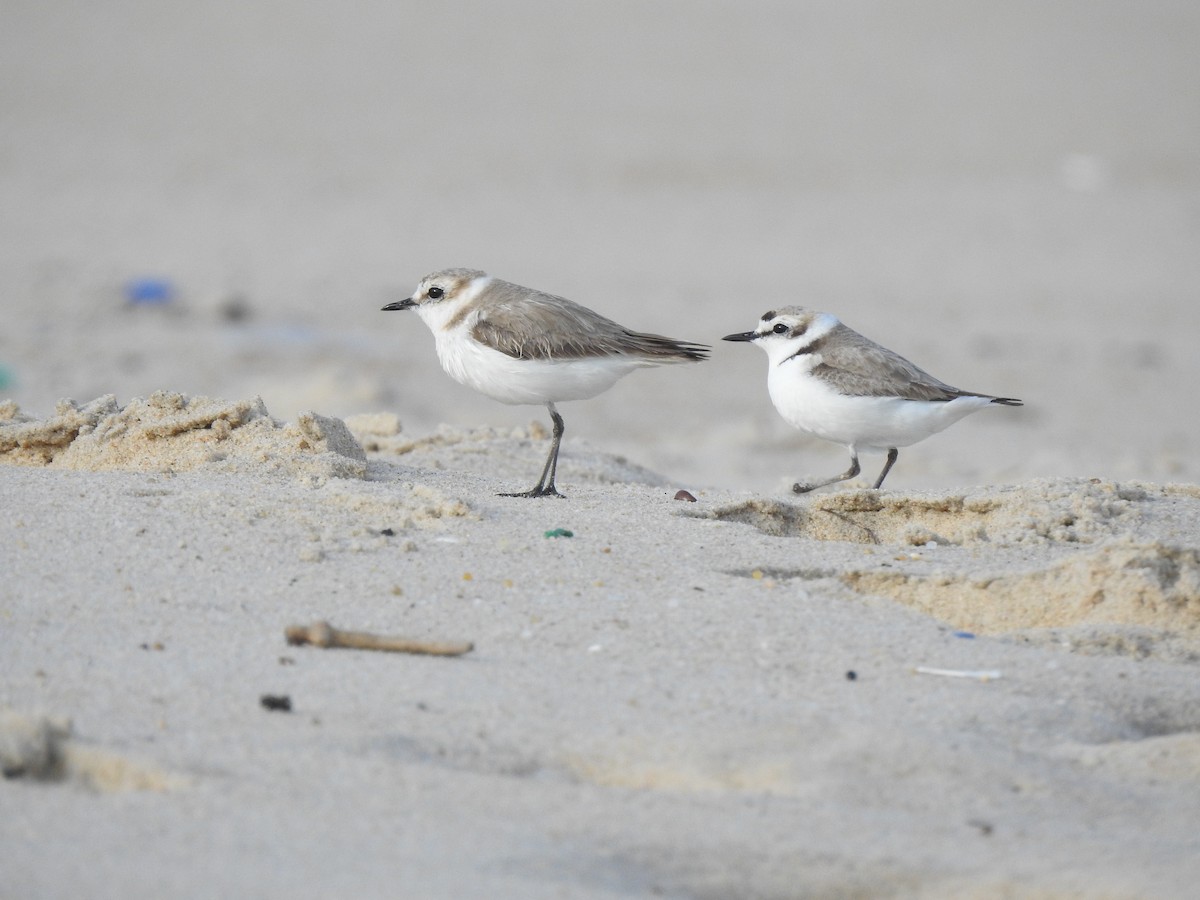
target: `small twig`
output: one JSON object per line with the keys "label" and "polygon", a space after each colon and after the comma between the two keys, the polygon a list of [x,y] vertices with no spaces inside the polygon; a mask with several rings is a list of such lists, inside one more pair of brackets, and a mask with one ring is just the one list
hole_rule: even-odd
{"label": "small twig", "polygon": [[986,682],[1004,677],[1000,670],[964,670],[946,669],[918,666],[913,669],[914,673],[950,677],[966,678]]}
{"label": "small twig", "polygon": [[307,626],[300,625],[288,627],[285,631],[287,642],[292,645],[310,644],[319,647],[361,649],[443,656],[456,656],[471,652],[474,643],[463,641],[428,641],[398,636],[381,635],[365,632],[338,630],[325,621],[319,621]]}

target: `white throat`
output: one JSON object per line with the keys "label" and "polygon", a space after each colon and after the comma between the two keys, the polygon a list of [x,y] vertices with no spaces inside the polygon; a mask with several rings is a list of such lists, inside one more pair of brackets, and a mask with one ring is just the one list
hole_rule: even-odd
{"label": "white throat", "polygon": [[[439,301],[421,303],[414,309],[437,338],[445,333],[445,328],[449,322],[459,316],[463,309],[475,303],[491,284],[493,280],[492,276],[484,275],[474,279],[457,292],[452,298]],[[469,328],[474,323],[468,321],[469,317],[461,318],[455,330],[459,330],[463,327]]]}
{"label": "white throat", "polygon": [[774,368],[794,358],[805,359],[806,355],[800,352],[827,335],[840,324],[840,320],[834,315],[827,313],[818,313],[803,334],[792,337],[781,335],[768,334],[755,342],[767,353],[770,367]]}

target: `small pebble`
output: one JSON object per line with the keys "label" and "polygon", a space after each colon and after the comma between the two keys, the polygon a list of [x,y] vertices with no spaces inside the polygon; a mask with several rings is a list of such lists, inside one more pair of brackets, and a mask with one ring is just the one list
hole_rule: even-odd
{"label": "small pebble", "polygon": [[674,496],[675,501],[697,502],[696,497],[686,490],[679,490]]}
{"label": "small pebble", "polygon": [[263,708],[270,711],[292,712],[292,707],[291,698],[287,695],[275,695],[265,694],[260,697],[260,703]]}
{"label": "small pebble", "polygon": [[251,316],[251,309],[248,300],[240,295],[231,295],[219,307],[219,315],[228,322],[243,322]]}
{"label": "small pebble", "polygon": [[857,678],[857,673],[853,670],[848,670],[845,675],[846,680],[851,681],[855,681]]}
{"label": "small pebble", "polygon": [[968,826],[972,827],[978,830],[981,835],[986,837],[992,835],[994,830],[994,825],[986,820],[972,819],[967,822]]}

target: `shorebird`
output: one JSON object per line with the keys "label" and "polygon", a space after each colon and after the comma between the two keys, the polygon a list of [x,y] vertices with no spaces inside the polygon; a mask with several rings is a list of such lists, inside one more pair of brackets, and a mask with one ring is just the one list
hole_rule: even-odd
{"label": "shorebird", "polygon": [[525,491],[500,495],[519,497],[562,496],[555,487],[555,474],[564,425],[555,403],[595,397],[637,368],[702,360],[707,357],[708,346],[634,331],[568,299],[497,279],[479,270],[456,268],[425,275],[410,298],[386,305],[383,310],[415,310],[434,335],[437,354],[444,370],[459,382],[505,404],[545,404],[553,423],[553,442],[537,485]]}
{"label": "shorebird", "polygon": [[832,314],[790,306],[764,313],[754,331],[725,335],[725,341],[752,342],[765,351],[769,359],[768,390],[776,410],[790,425],[821,438],[847,446],[852,464],[845,473],[822,481],[793,484],[793,492],[803,493],[859,475],[859,450],[885,451],[888,458],[873,487],[879,489],[898,457],[898,449],[919,442],[973,412],[988,406],[1022,406],[1021,400],[960,390],[940,381],[901,356],[854,331]]}

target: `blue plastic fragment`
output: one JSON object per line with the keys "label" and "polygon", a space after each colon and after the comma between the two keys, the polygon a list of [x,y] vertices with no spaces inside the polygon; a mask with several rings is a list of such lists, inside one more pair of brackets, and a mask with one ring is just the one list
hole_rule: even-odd
{"label": "blue plastic fragment", "polygon": [[173,284],[166,278],[148,277],[131,280],[126,286],[126,297],[130,303],[140,305],[164,305],[170,303],[174,298],[175,292]]}
{"label": "blue plastic fragment", "polygon": [[965,639],[973,639],[977,636],[975,634],[968,631],[956,631],[952,633],[954,637]]}

